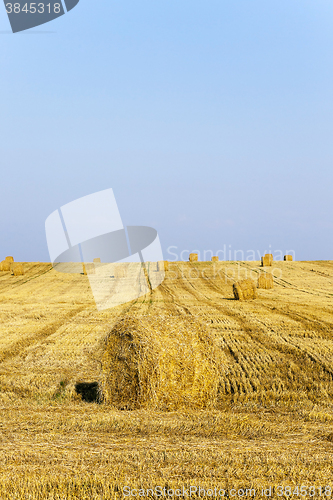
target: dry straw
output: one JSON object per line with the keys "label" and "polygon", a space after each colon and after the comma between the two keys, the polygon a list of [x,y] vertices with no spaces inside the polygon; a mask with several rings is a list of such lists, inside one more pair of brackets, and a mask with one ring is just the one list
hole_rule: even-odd
{"label": "dry straw", "polygon": [[261,262],[263,267],[266,266],[272,266],[273,262],[273,255],[271,254],[265,254],[265,256],[261,258]]}
{"label": "dry straw", "polygon": [[263,289],[272,289],[274,285],[273,276],[271,273],[260,273],[258,280],[258,288]]}
{"label": "dry straw", "polygon": [[169,267],[169,262],[167,261],[158,261],[157,264],[157,271],[168,271]]}
{"label": "dry straw", "polygon": [[192,262],[197,262],[198,260],[198,254],[196,253],[190,253],[189,257],[189,261]]}
{"label": "dry straw", "polygon": [[11,263],[11,269],[10,267],[11,273],[11,275],[16,276],[20,276],[24,275],[24,269],[22,264],[16,263]]}
{"label": "dry straw", "polygon": [[251,279],[247,279],[240,281],[233,284],[233,290],[234,296],[236,300],[244,300],[255,299],[257,296],[257,290],[256,283]]}
{"label": "dry straw", "polygon": [[86,275],[91,274],[95,274],[95,265],[92,263],[85,263],[87,264],[83,264],[83,274]]}
{"label": "dry straw", "polygon": [[148,408],[171,411],[183,408],[202,408],[215,406],[219,384],[220,352],[205,326],[196,320],[176,315],[160,316],[127,317],[119,322],[108,335],[106,342],[106,349],[102,359],[102,374],[101,387],[106,402],[120,409]]}
{"label": "dry straw", "polygon": [[284,257],[284,261],[293,261],[293,256],[291,255],[285,255]]}
{"label": "dry straw", "polygon": [[5,261],[10,262],[10,263],[14,262],[14,258],[11,256],[7,256],[5,259]]}
{"label": "dry straw", "polygon": [[11,263],[10,261],[5,260],[0,263],[0,271],[2,271],[6,272],[10,271]]}
{"label": "dry straw", "polygon": [[119,264],[115,265],[114,270],[114,277],[117,279],[121,278],[125,278],[127,274],[128,265],[124,263],[123,264]]}
{"label": "dry straw", "polygon": [[217,256],[212,256],[212,260],[211,258],[212,262],[218,262],[219,261],[219,257]]}

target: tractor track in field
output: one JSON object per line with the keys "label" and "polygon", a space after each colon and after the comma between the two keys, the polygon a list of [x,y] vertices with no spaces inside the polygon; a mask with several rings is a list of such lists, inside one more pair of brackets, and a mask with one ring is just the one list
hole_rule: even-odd
{"label": "tractor track in field", "polygon": [[34,344],[45,340],[56,332],[58,329],[85,309],[91,306],[86,306],[86,305],[75,309],[74,311],[69,312],[66,316],[59,320],[43,328],[36,334],[24,339],[15,342],[5,349],[0,353],[0,364],[19,355]]}

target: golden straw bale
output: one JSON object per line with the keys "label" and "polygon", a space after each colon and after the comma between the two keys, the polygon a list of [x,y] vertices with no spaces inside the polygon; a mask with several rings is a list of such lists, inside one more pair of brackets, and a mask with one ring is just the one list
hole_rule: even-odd
{"label": "golden straw bale", "polygon": [[5,261],[10,262],[10,263],[14,262],[14,258],[11,256],[7,256],[5,259]]}
{"label": "golden straw bale", "polygon": [[11,263],[12,262],[8,261],[5,260],[0,263],[0,271],[4,271],[6,272],[10,271]]}
{"label": "golden straw bale", "polygon": [[18,263],[11,263],[11,275],[16,276],[20,276],[24,275],[24,269],[22,264]]}
{"label": "golden straw bale", "polygon": [[273,262],[273,255],[271,254],[265,254],[265,256],[261,258],[261,262],[263,267],[266,266],[272,266]]}
{"label": "golden straw bale", "polygon": [[169,262],[167,261],[159,261],[157,264],[157,271],[168,271],[169,267]]}
{"label": "golden straw bale", "polygon": [[190,253],[189,257],[189,261],[192,262],[197,262],[198,260],[198,254],[196,253]]}
{"label": "golden straw bale", "polygon": [[121,263],[114,266],[114,277],[118,279],[121,278],[125,278],[127,274],[128,264],[126,263]]}
{"label": "golden straw bale", "polygon": [[100,258],[96,258],[92,260],[94,261],[92,262],[97,263],[101,263],[101,259]]}
{"label": "golden straw bale", "polygon": [[95,265],[92,263],[87,263],[83,264],[83,274],[86,275],[91,274],[95,274]]}
{"label": "golden straw bale", "polygon": [[273,276],[271,273],[264,273],[264,272],[259,274],[258,283],[257,287],[261,289],[272,289],[274,285]]}
{"label": "golden straw bale", "polygon": [[257,290],[256,283],[251,279],[247,279],[240,281],[233,284],[233,290],[234,296],[236,300],[244,300],[255,299],[257,296]]}
{"label": "golden straw bale", "polygon": [[219,261],[219,257],[217,256],[212,256],[212,260],[211,258],[212,262],[218,262]]}
{"label": "golden straw bale", "polygon": [[102,358],[102,373],[101,386],[105,401],[120,409],[150,408],[165,411],[172,411],[182,408],[200,408],[213,407],[216,403],[220,378],[219,371],[221,364],[220,351],[205,326],[196,320],[176,315],[157,315],[155,316],[127,317],[118,322],[108,335],[106,341],[106,349]]}
{"label": "golden straw bale", "polygon": [[285,255],[284,257],[284,261],[293,261],[293,256],[291,255]]}

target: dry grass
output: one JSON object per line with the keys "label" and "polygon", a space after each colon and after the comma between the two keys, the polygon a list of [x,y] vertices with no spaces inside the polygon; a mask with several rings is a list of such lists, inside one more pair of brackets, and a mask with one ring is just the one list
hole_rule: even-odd
{"label": "dry grass", "polygon": [[[314,262],[274,263],[274,290],[259,289],[260,301],[237,301],[233,299],[232,282],[260,275],[260,263],[198,263],[169,263],[169,270],[162,285],[136,301],[101,312],[96,310],[87,277],[80,274],[57,273],[47,264],[24,263],[25,276],[13,278],[8,272],[0,275],[0,432],[0,498],[5,500],[84,499],[104,499],[123,498],[122,486],[145,487],[166,486],[170,488],[194,485],[225,488],[257,488],[257,497],[261,487],[299,484],[320,486],[331,485],[333,401],[333,310],[333,262]],[[124,317],[147,325],[147,330],[156,321],[164,337],[174,342],[187,323],[204,324],[212,342],[220,351],[219,375],[220,379],[215,408],[171,411],[157,411],[150,408],[120,411],[107,404],[85,403],[74,392],[76,381],[93,382],[101,379],[101,360],[105,351],[105,340]],[[162,329],[163,317],[172,319],[172,328],[180,330],[172,340],[170,331]],[[153,337],[155,361],[164,340]],[[283,498],[274,491],[271,498]],[[140,327],[137,336],[143,336]]]}

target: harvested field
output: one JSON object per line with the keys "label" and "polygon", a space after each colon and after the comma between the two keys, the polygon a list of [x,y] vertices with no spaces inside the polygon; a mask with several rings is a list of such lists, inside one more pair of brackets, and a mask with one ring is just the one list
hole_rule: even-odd
{"label": "harvested field", "polygon": [[[333,356],[333,262],[287,262],[273,262],[274,289],[258,289],[256,301],[236,301],[233,296],[233,283],[249,278],[257,280],[262,269],[259,262],[170,262],[162,285],[136,300],[101,312],[96,310],[87,275],[58,273],[49,264],[23,263],[25,276],[11,276],[9,272],[0,274],[0,405],[1,421],[0,499],[96,499],[123,498],[122,488],[126,486],[148,488],[158,486],[172,488],[193,485],[209,488],[256,488],[258,498],[262,488],[273,487],[272,498],[277,498],[277,485],[332,486]],[[159,401],[157,405],[138,405],[132,410],[121,410],[111,401],[98,402],[98,388],[103,388],[103,365],[109,378],[111,373],[108,356],[118,357],[118,362],[134,361],[135,376],[142,377],[143,401]],[[194,353],[217,363],[219,382],[215,398],[208,412],[204,403],[190,408],[175,405],[170,397],[173,385],[180,396],[197,391],[199,401],[204,402],[204,382],[216,381],[216,371],[207,376],[210,365],[203,365],[195,386],[195,371],[188,361]],[[122,361],[120,355],[121,343],[113,350],[108,342],[110,335],[119,340],[124,332],[124,324],[131,330]],[[186,334],[190,336],[176,358],[177,335]],[[166,367],[176,364],[176,375],[184,367],[186,376],[173,379]],[[196,344],[198,325],[210,342]],[[170,321],[172,328],[163,328],[164,321]]]}

